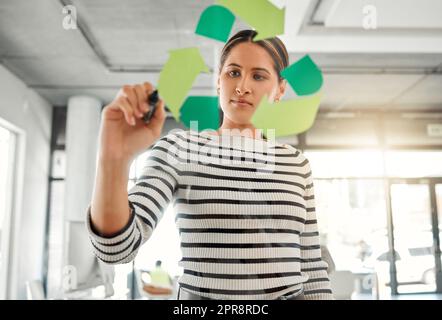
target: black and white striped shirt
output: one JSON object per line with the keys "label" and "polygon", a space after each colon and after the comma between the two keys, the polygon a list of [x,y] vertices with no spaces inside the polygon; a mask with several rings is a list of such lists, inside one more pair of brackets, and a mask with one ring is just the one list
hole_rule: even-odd
{"label": "black and white striped shirt", "polygon": [[276,299],[281,295],[295,293],[303,289],[306,299],[332,299],[326,263],[322,261],[315,209],[312,176],[308,160],[293,147],[242,136],[220,136],[211,134],[206,131],[181,131],[171,133],[160,139],[152,146],[140,179],[129,191],[129,205],[132,210],[132,216],[127,226],[117,234],[110,237],[99,236],[93,228],[88,213],[87,224],[96,256],[104,262],[112,264],[126,263],[134,259],[141,245],[149,239],[169,204],[173,204],[181,242],[182,258],[179,263],[185,271],[178,281],[182,288],[193,293],[214,299]]}

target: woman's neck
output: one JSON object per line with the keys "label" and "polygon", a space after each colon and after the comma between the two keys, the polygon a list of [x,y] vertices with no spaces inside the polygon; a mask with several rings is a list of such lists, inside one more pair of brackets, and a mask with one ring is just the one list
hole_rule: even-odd
{"label": "woman's neck", "polygon": [[226,134],[235,135],[237,134],[255,139],[263,139],[263,136],[261,130],[256,129],[251,123],[247,124],[237,124],[226,118],[223,119],[223,123],[222,125],[217,131],[219,135]]}

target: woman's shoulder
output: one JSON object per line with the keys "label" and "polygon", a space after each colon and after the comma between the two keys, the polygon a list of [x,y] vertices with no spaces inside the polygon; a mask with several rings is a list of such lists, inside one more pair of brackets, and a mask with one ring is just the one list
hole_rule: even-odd
{"label": "woman's shoulder", "polygon": [[293,146],[289,144],[283,143],[279,143],[281,144],[277,144],[281,149],[289,151],[295,156],[293,157],[298,157],[302,156],[302,152],[300,150]]}
{"label": "woman's shoulder", "polygon": [[280,144],[280,147],[284,148],[284,149],[289,151],[293,156],[293,159],[298,163],[306,165],[309,165],[309,161],[302,151],[295,147],[289,144]]}

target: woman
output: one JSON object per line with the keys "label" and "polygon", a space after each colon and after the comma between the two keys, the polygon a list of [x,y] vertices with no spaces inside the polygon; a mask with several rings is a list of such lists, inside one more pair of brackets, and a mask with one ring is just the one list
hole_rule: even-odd
{"label": "woman", "polygon": [[[148,84],[123,87],[113,102],[104,108],[100,138],[100,152],[93,198],[87,220],[91,239],[97,256],[107,263],[126,263],[134,259],[140,246],[150,237],[168,204],[173,202],[181,240],[183,276],[179,280],[180,287],[178,299],[332,299],[326,263],[322,260],[314,206],[313,184],[309,163],[303,155],[291,146],[277,144],[264,138],[250,121],[264,95],[277,102],[284,94],[286,83],[280,76],[280,71],[288,66],[288,54],[282,42],[277,38],[253,42],[256,31],[246,30],[235,34],[222,50],[218,80],[218,92],[220,104],[224,114],[222,125],[217,132],[191,130],[171,133],[158,140],[165,118],[164,103],[160,100],[159,107],[150,123],[146,126],[140,119],[148,109],[145,101],[154,88]],[[127,192],[128,173],[131,161],[150,146],[151,151],[142,176],[138,183]]]}

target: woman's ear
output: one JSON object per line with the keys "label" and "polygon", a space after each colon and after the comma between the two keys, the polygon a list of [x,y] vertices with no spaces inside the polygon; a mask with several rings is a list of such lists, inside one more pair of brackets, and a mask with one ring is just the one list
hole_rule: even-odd
{"label": "woman's ear", "polygon": [[218,74],[217,85],[217,93],[219,96],[220,92],[220,77]]}
{"label": "woman's ear", "polygon": [[287,82],[286,80],[281,80],[278,85],[278,92],[276,96],[275,101],[277,101],[281,100],[285,93]]}

